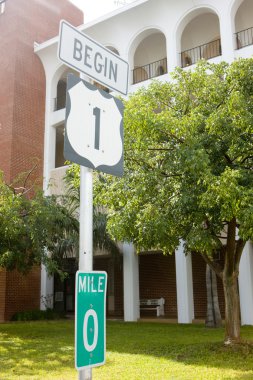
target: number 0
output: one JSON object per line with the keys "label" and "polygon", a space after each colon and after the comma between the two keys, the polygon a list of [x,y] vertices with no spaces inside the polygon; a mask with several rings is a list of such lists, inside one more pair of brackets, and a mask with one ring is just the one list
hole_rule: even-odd
{"label": "number 0", "polygon": [[[98,339],[98,322],[97,313],[92,309],[91,309],[87,311],[84,318],[83,329],[83,339],[85,350],[89,352],[93,351],[96,348]],[[92,344],[89,344],[88,341],[88,321],[89,317],[92,317],[94,321],[94,331],[93,340]]]}

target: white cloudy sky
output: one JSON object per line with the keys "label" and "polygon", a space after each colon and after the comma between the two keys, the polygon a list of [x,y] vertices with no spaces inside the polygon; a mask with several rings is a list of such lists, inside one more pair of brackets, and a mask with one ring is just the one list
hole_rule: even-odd
{"label": "white cloudy sky", "polygon": [[129,3],[135,0],[119,0],[121,1],[113,0],[70,0],[70,1],[81,9],[84,13],[84,22],[86,22],[90,21],[95,18],[102,16],[102,15],[112,11],[116,8],[120,6],[121,5],[117,5],[117,3]]}

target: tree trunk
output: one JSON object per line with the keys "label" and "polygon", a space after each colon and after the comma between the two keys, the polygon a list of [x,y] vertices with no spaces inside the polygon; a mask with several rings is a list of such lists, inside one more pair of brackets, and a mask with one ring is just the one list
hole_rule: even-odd
{"label": "tree trunk", "polygon": [[217,328],[221,326],[222,325],[222,321],[220,312],[217,287],[217,282],[216,273],[212,270],[208,264],[206,266],[206,277],[207,299],[207,314],[205,323],[207,327],[212,327]]}
{"label": "tree trunk", "polygon": [[247,242],[236,236],[237,224],[235,216],[232,220],[227,223],[227,243],[224,247],[223,251],[224,255],[224,266],[223,271],[220,264],[214,262],[206,253],[202,253],[204,259],[222,280],[225,300],[225,338],[224,343],[227,345],[240,342],[240,313],[238,285],[239,265],[241,256],[246,243]]}
{"label": "tree trunk", "polygon": [[224,271],[223,276],[223,282],[225,302],[225,344],[232,344],[240,341],[240,316],[239,301],[238,284],[237,280],[238,278],[237,273],[234,272],[231,276],[226,275]]}

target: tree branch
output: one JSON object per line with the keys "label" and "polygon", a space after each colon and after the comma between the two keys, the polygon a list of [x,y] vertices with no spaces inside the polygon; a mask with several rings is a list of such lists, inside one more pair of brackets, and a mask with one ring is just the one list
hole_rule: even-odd
{"label": "tree branch", "polygon": [[[31,168],[26,177],[24,182],[22,194],[24,194],[24,192],[27,193],[27,191],[25,191],[27,182],[29,178],[33,171],[37,168],[38,164],[37,161],[32,168]],[[30,190],[32,188],[31,186]]]}
{"label": "tree branch", "polygon": [[246,242],[241,239],[240,238],[237,242],[236,246],[235,259],[234,258],[235,264],[235,269],[239,274],[239,266],[242,253],[245,246]]}
{"label": "tree branch", "polygon": [[172,151],[172,149],[166,148],[148,148],[148,151]]}
{"label": "tree branch", "polygon": [[253,155],[249,155],[251,156],[246,156],[240,163],[242,164],[249,159],[252,159],[253,157]]}
{"label": "tree branch", "polygon": [[227,162],[231,165],[233,164],[233,160],[226,154],[224,154],[224,156]]}

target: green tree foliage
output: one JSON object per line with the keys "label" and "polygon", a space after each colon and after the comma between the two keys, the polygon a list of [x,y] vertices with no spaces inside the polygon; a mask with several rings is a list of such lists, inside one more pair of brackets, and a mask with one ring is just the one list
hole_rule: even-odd
{"label": "green tree foliage", "polygon": [[68,253],[73,251],[77,243],[78,235],[78,222],[76,219],[63,204],[63,200],[53,196],[46,197],[40,192],[36,192],[30,200],[27,194],[26,189],[22,188],[16,189],[12,186],[9,186],[4,182],[2,172],[0,178],[0,266],[10,270],[16,269],[24,273],[30,270],[33,266],[42,264],[46,265],[49,273],[57,271],[60,275],[64,274],[62,270],[62,260]]}
{"label": "green tree foliage", "polygon": [[[120,251],[118,246],[116,242],[112,239],[107,230],[107,216],[106,209],[98,205],[94,205],[93,210],[93,245],[95,249],[104,250],[109,252],[114,256],[118,255]],[[66,193],[66,197],[68,208],[72,213],[77,214],[79,209],[80,201],[80,166],[76,164],[72,164],[69,168],[66,173],[65,179]]]}
{"label": "green tree foliage", "polygon": [[[174,72],[170,83],[153,82],[149,87],[140,89],[125,102],[124,126],[125,144],[125,176],[121,179],[102,175],[96,186],[96,203],[105,205],[108,211],[108,227],[111,234],[115,239],[133,241],[138,250],[154,248],[160,249],[167,253],[173,252],[179,244],[180,239],[184,239],[186,252],[191,251],[201,254],[209,265],[223,281],[226,306],[226,343],[240,340],[239,303],[237,284],[240,258],[246,241],[253,238],[253,59],[240,59],[230,65],[223,63],[217,65],[201,61],[193,71],[178,69]],[[222,252],[223,259],[219,264],[215,259],[218,250]]]}

